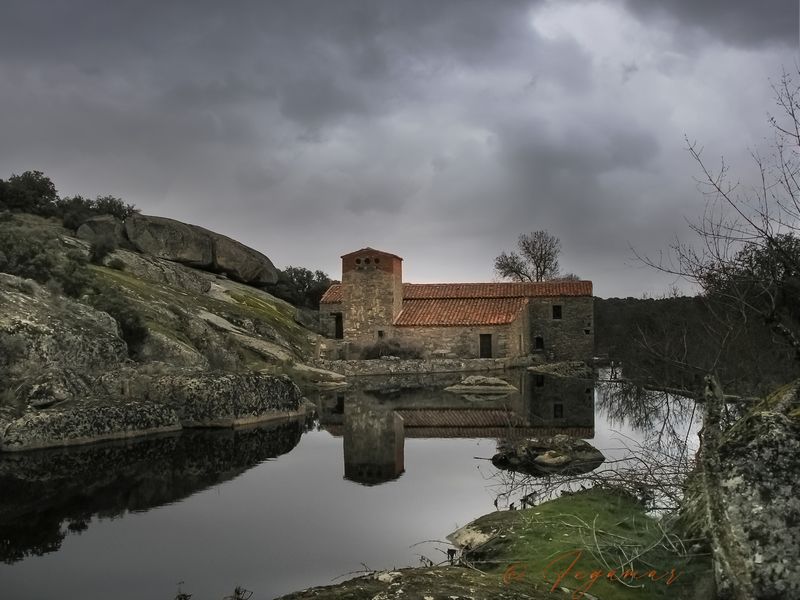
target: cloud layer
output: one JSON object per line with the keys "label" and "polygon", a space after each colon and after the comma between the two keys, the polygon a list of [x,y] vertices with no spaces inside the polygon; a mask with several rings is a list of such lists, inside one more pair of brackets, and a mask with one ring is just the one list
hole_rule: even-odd
{"label": "cloud layer", "polygon": [[748,177],[748,147],[760,145],[768,131],[765,113],[772,108],[770,83],[797,61],[797,5],[793,2],[643,2],[349,1],[138,3],[79,0],[71,3],[11,2],[0,22],[0,166],[0,177],[30,169],[44,170],[63,194],[116,194],[150,213],[186,220],[228,234],[268,254],[278,266],[301,265],[338,275],[338,255],[367,244],[400,254],[408,281],[478,281],[492,279],[492,259],[524,232],[544,228],[562,238],[562,267],[594,280],[596,293],[603,296],[662,293],[672,280],[637,265],[629,247],[650,255],[665,247],[703,207],[692,177],[698,173],[685,150],[684,135],[703,141],[709,156],[722,155]]}

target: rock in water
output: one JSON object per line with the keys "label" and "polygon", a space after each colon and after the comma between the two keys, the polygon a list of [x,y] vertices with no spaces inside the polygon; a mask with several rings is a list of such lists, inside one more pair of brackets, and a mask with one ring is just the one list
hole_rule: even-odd
{"label": "rock in water", "polygon": [[517,391],[517,388],[500,378],[487,376],[475,375],[465,377],[460,383],[445,388],[445,391],[449,391],[455,393],[486,394],[495,394],[499,392],[503,392],[508,393]]}
{"label": "rock in water", "polygon": [[572,475],[590,472],[600,466],[604,461],[605,457],[599,450],[584,440],[560,434],[552,437],[530,439],[501,444],[499,451],[492,459],[493,465],[500,469],[514,471],[535,476],[543,476],[553,474],[565,474]]}

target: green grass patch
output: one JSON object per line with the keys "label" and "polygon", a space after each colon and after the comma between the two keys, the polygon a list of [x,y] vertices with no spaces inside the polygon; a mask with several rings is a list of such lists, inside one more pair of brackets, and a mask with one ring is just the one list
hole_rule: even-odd
{"label": "green grass patch", "polygon": [[690,597],[697,587],[708,584],[712,576],[709,556],[686,556],[676,535],[666,533],[658,521],[646,515],[643,507],[634,500],[615,491],[596,488],[548,502],[530,509],[492,513],[477,520],[472,526],[484,532],[495,531],[494,535],[489,541],[469,552],[467,557],[480,568],[502,577],[507,581],[542,583],[576,592],[584,591],[605,600]]}

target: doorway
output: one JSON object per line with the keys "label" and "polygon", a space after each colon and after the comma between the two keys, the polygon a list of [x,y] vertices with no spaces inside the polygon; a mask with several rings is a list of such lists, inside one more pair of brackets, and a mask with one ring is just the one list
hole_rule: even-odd
{"label": "doorway", "polygon": [[492,358],[492,334],[479,334],[479,358]]}

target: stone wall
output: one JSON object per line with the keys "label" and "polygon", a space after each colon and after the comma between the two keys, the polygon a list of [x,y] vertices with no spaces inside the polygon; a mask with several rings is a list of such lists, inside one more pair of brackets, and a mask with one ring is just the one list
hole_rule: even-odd
{"label": "stone wall", "polygon": [[343,308],[341,303],[327,303],[320,305],[319,314],[320,324],[322,335],[335,340],[336,334],[336,322],[335,313],[343,313]]}
{"label": "stone wall", "polygon": [[369,343],[381,337],[381,331],[384,337],[389,337],[392,333],[394,320],[401,310],[403,298],[401,264],[400,259],[371,250],[360,253],[353,253],[343,257],[342,290],[342,303],[344,338],[351,342]]}
{"label": "stone wall", "polygon": [[469,372],[491,371],[508,369],[532,365],[534,359],[530,357],[515,357],[515,358],[475,359],[395,359],[387,358],[371,360],[315,360],[315,366],[348,376],[360,376],[398,374]]}
{"label": "stone wall", "polygon": [[[587,360],[594,355],[594,305],[592,297],[562,297],[564,298],[531,299],[529,303],[528,317],[530,321],[530,351],[536,354],[543,354],[548,361],[571,360]],[[561,306],[561,319],[555,319],[553,313],[553,306]],[[537,337],[542,337],[544,348],[536,350],[535,343]]]}
{"label": "stone wall", "polygon": [[434,358],[479,358],[480,334],[490,334],[492,338],[492,358],[504,358],[521,354],[519,350],[520,336],[523,328],[522,319],[518,319],[514,324],[506,325],[461,327],[457,326],[441,327],[395,327],[394,332],[395,337],[411,345],[421,346],[427,356]]}

